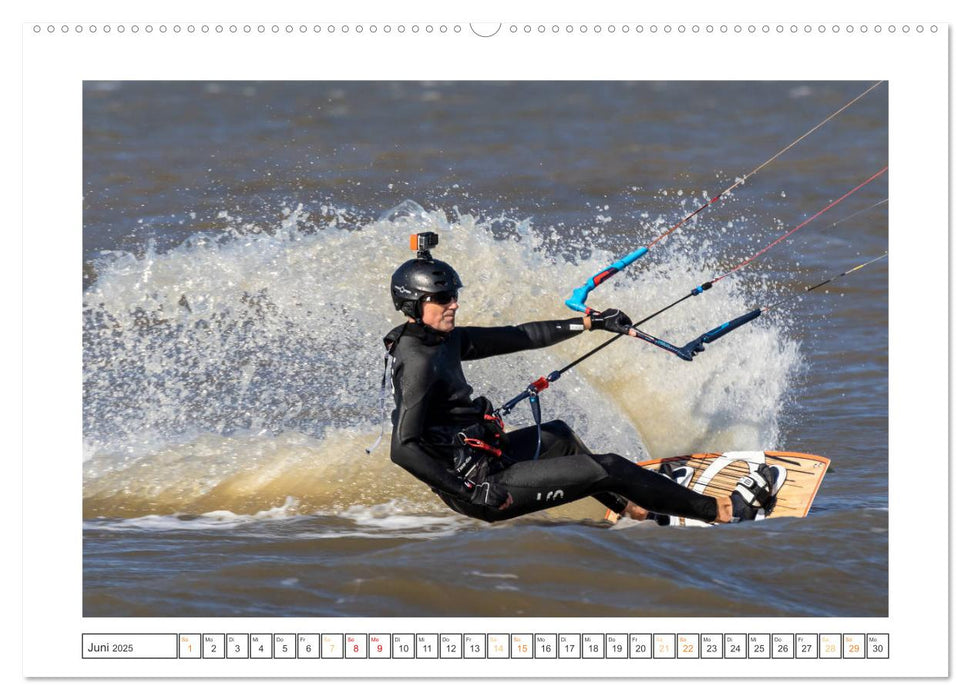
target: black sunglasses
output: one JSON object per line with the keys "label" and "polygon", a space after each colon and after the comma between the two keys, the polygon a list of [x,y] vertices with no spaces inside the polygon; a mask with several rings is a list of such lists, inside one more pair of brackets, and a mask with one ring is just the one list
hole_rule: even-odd
{"label": "black sunglasses", "polygon": [[423,301],[430,301],[443,306],[451,304],[454,301],[458,300],[458,291],[444,291],[427,295],[422,298]]}

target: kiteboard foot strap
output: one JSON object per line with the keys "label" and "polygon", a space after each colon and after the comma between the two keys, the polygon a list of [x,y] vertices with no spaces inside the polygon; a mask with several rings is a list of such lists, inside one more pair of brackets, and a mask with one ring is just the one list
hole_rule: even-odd
{"label": "kiteboard foot strap", "polygon": [[731,496],[733,511],[733,522],[762,519],[771,513],[776,501],[776,496],[786,480],[787,474],[785,467],[775,465],[759,464],[751,467],[748,475],[742,477],[738,482]]}

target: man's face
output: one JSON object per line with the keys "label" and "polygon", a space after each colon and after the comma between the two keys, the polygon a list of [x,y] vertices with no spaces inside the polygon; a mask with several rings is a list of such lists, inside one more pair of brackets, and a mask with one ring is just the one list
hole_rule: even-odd
{"label": "man's face", "polygon": [[422,307],[422,322],[427,326],[439,332],[447,333],[455,329],[455,316],[459,305],[456,291],[455,293],[441,293],[425,297]]}

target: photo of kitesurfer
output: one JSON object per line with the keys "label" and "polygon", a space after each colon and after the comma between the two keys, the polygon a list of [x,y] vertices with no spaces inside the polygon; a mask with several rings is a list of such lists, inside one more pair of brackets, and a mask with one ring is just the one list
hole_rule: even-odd
{"label": "photo of kitesurfer", "polygon": [[81,424],[82,607],[84,617],[412,618],[473,617],[878,617],[888,615],[888,369],[889,87],[874,80],[684,81],[86,81],[82,83]]}

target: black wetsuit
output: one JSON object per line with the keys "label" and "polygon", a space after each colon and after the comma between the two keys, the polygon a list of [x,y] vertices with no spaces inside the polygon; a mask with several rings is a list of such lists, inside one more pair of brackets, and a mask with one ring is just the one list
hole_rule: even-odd
{"label": "black wetsuit", "polygon": [[501,437],[497,443],[504,455],[492,460],[488,481],[503,486],[513,497],[512,505],[504,509],[473,504],[467,479],[455,472],[456,435],[474,426],[482,426],[492,407],[483,398],[472,400],[473,389],[466,380],[460,362],[552,345],[579,334],[584,329],[580,318],[560,321],[532,322],[513,327],[458,327],[446,335],[419,323],[407,323],[392,330],[384,339],[391,356],[395,407],[392,416],[391,460],[430,486],[452,510],[486,521],[503,520],[592,496],[619,513],[629,500],[653,512],[713,521],[717,512],[715,499],[694,492],[661,475],[614,454],[593,455],[561,420],[543,424],[541,456],[535,461],[536,427],[520,429]]}

